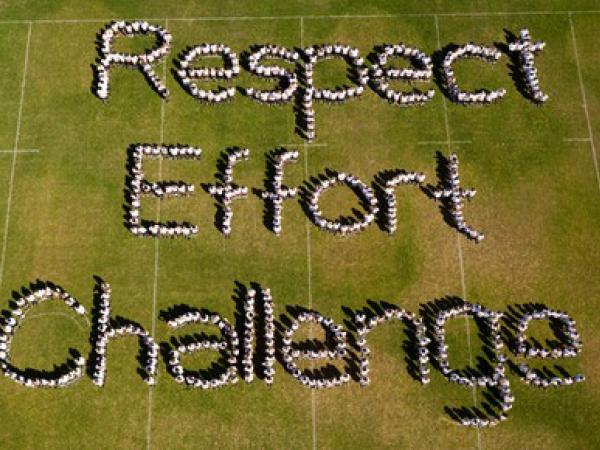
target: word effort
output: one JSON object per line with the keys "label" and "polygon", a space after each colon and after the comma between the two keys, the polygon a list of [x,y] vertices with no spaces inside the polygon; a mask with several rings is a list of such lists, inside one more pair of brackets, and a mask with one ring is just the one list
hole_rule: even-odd
{"label": "word effort", "polygon": [[[28,388],[64,388],[81,379],[86,368],[95,385],[104,386],[106,379],[108,348],[112,340],[129,335],[138,339],[140,348],[140,373],[150,386],[156,383],[158,358],[161,351],[169,374],[176,382],[189,387],[209,390],[235,384],[240,377],[249,384],[257,376],[270,386],[274,383],[277,360],[288,374],[308,388],[323,389],[339,387],[354,381],[365,387],[371,383],[369,362],[372,350],[367,341],[371,332],[389,322],[403,323],[407,339],[404,346],[409,373],[424,385],[430,383],[430,367],[436,368],[449,382],[465,387],[477,387],[491,391],[497,411],[489,410],[487,415],[460,413],[460,424],[474,427],[493,426],[505,419],[514,402],[509,380],[506,375],[506,364],[528,385],[541,388],[559,388],[585,381],[583,374],[569,375],[563,368],[558,375],[549,368],[533,369],[525,361],[517,365],[504,354],[505,343],[514,356],[523,359],[559,359],[576,357],[582,346],[576,323],[567,313],[539,304],[519,305],[509,308],[510,314],[491,310],[453,297],[421,305],[421,316],[386,302],[369,302],[369,307],[348,313],[347,329],[316,311],[295,307],[277,321],[274,316],[274,300],[269,290],[253,283],[251,289],[239,284],[234,297],[237,310],[235,326],[221,314],[184,305],[177,305],[161,312],[160,316],[173,331],[191,325],[217,328],[221,336],[202,334],[188,335],[157,344],[154,339],[142,326],[130,319],[113,316],[111,312],[111,286],[98,278],[94,294],[90,340],[92,346],[88,361],[76,350],[71,352],[72,358],[48,371],[22,369],[11,364],[11,343],[29,311],[39,304],[51,300],[64,302],[76,315],[87,316],[86,308],[61,287],[49,282],[32,285],[12,301],[0,327],[0,367],[7,378]],[[474,319],[481,333],[483,348],[487,357],[486,363],[474,368],[457,369],[450,366],[445,335],[446,323],[464,316]],[[191,370],[184,367],[182,357],[202,351],[216,351],[221,357],[209,370]],[[548,321],[556,340],[548,341],[549,349],[525,335],[533,320]],[[300,328],[310,323],[323,328],[325,339],[293,340]],[[300,360],[318,360],[339,361],[337,366],[330,363],[314,369],[301,368]],[[513,311],[520,308],[520,313],[516,317]],[[504,327],[513,331],[500,333]]]}
{"label": "word effort", "polygon": [[[397,221],[396,190],[405,185],[414,186],[431,198],[439,202],[447,223],[471,240],[481,242],[485,235],[467,224],[463,215],[464,200],[473,198],[477,192],[472,189],[463,189],[460,182],[458,156],[453,152],[447,159],[438,153],[439,172],[444,174],[435,186],[424,184],[426,177],[424,173],[392,169],[377,174],[371,187],[350,173],[328,170],[300,188],[283,186],[284,166],[298,161],[299,153],[294,150],[278,149],[268,154],[267,161],[265,188],[258,194],[265,204],[265,222],[268,228],[278,236],[282,233],[282,218],[284,201],[298,196],[301,205],[311,222],[321,230],[338,235],[347,236],[359,233],[377,221],[381,229],[391,235],[396,231]],[[195,185],[184,181],[152,181],[145,178],[144,159],[197,160],[201,157],[201,150],[193,147],[141,144],[130,147],[128,165],[129,170],[125,191],[126,226],[135,236],[150,237],[190,238],[197,235],[199,231],[197,224],[168,221],[162,222],[141,218],[141,201],[143,196],[151,196],[163,199],[177,197],[189,197],[197,191]],[[233,172],[236,165],[250,158],[249,149],[231,148],[222,154],[219,163],[216,183],[204,185],[205,191],[215,199],[216,209],[215,225],[227,237],[231,235],[233,228],[233,201],[247,198],[249,189],[234,182]],[[326,217],[319,206],[322,193],[344,184],[355,194],[365,209],[364,213],[356,211],[353,215],[334,219]]]}
{"label": "word effort", "polygon": [[[200,81],[230,82],[239,76],[241,66],[253,75],[274,82],[276,89],[262,90],[251,87],[240,87],[239,91],[251,100],[268,105],[282,105],[291,101],[295,104],[297,132],[308,141],[315,140],[316,134],[314,102],[329,103],[341,103],[361,97],[368,86],[380,97],[392,105],[407,107],[424,105],[434,97],[434,89],[421,90],[414,87],[405,91],[392,87],[393,83],[404,82],[414,86],[431,82],[435,73],[439,85],[451,101],[464,105],[489,105],[499,101],[508,93],[505,88],[484,88],[468,91],[462,90],[454,71],[455,64],[460,60],[473,59],[486,63],[495,63],[501,59],[503,53],[497,48],[471,42],[463,45],[451,45],[440,50],[440,66],[434,70],[432,57],[416,47],[403,44],[383,44],[375,47],[365,60],[357,48],[343,44],[321,44],[300,49],[283,47],[275,44],[254,45],[240,57],[227,45],[222,43],[205,43],[188,46],[175,60],[174,75],[179,85],[197,101],[207,104],[223,104],[234,97],[239,90],[227,83],[214,89],[198,87]],[[139,70],[152,88],[164,99],[170,98],[170,91],[155,71],[155,66],[162,63],[170,52],[173,37],[166,28],[144,21],[115,21],[105,26],[98,34],[98,56],[92,90],[103,102],[109,98],[111,89],[110,74],[117,68],[122,67]],[[536,104],[543,104],[549,97],[541,89],[534,57],[546,47],[543,41],[533,42],[528,29],[521,29],[519,38],[502,46],[510,57],[520,93]],[[334,88],[325,88],[314,83],[314,76],[320,61],[335,58],[347,63],[348,69],[346,76],[348,83]],[[115,39],[153,35],[156,39],[156,46],[136,54],[115,51]],[[203,58],[221,58],[223,67],[197,67],[196,62]],[[409,67],[397,68],[391,65],[391,60],[399,58],[409,62]],[[285,62],[287,67],[265,63],[266,59]]]}

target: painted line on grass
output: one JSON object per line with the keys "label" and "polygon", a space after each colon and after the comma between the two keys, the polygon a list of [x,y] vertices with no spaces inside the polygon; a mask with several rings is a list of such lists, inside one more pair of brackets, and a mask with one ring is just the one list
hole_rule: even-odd
{"label": "painted line on grass", "polygon": [[[311,311],[313,307],[312,286],[312,256],[311,233],[309,220],[307,217],[305,222],[306,232],[307,267],[308,309]],[[311,389],[311,420],[312,442],[312,450],[316,450],[317,446],[317,426],[316,403],[316,395],[314,389]],[[308,143],[303,141],[304,165],[305,178],[308,179],[309,174],[308,163]],[[299,17],[300,33],[300,46],[304,48],[304,17]],[[309,336],[312,340],[312,327],[311,325]],[[314,368],[314,362],[311,361],[311,368]]]}
{"label": "painted line on grass", "polygon": [[[461,235],[458,233],[456,233],[457,239],[457,249],[459,264],[461,279],[461,285],[462,297],[464,301],[467,301],[467,294],[465,277],[464,260],[462,248]],[[470,327],[469,316],[465,314],[465,326],[467,334],[467,345],[469,357],[469,364],[472,365],[473,364],[472,351],[472,345],[470,335]],[[473,401],[476,406],[477,400],[476,392],[476,388],[474,385],[473,390]],[[478,433],[478,440],[479,438],[479,431]],[[479,442],[479,447],[481,446]]]}
{"label": "painted line on grass", "polygon": [[[77,326],[81,330],[85,331],[85,330],[73,315],[62,312],[48,312],[46,313],[42,313],[27,315],[25,316],[25,320],[29,319],[40,318],[50,316],[58,316],[67,318],[73,321]],[[90,321],[87,316],[80,316],[85,320],[88,326],[92,326],[91,325]]]}
{"label": "painted line on grass", "polygon": [[592,140],[589,138],[564,138],[563,141],[566,142],[589,142]]}
{"label": "painted line on grass", "polygon": [[2,287],[4,272],[8,239],[8,234],[13,193],[16,168],[16,163],[20,139],[22,116],[25,93],[26,81],[29,64],[29,54],[32,30],[32,23],[29,21],[28,28],[23,67],[23,72],[20,90],[20,96],[16,127],[14,144],[13,148],[11,170],[9,180],[9,186],[5,221],[3,233],[2,249],[0,255],[0,288]]}
{"label": "painted line on grass", "polygon": [[[306,230],[306,240],[307,262],[307,278],[308,300],[308,309],[312,310],[313,306],[312,285],[312,252],[311,237],[310,222],[307,217],[305,222]],[[312,449],[316,450],[317,446],[317,429],[316,406],[316,399],[315,390],[311,388],[311,411],[312,433]],[[306,180],[309,176],[308,163],[308,157],[309,153],[308,148],[308,143],[303,143],[304,155],[304,169]],[[312,339],[312,325],[309,334],[309,338]],[[314,368],[314,362],[311,360],[311,368]]]}
{"label": "painted line on grass", "polygon": [[[600,10],[526,10],[524,11],[484,11],[480,12],[468,11],[428,13],[414,13],[370,14],[346,14],[314,15],[291,15],[269,16],[207,16],[187,17],[119,18],[119,20],[174,21],[188,22],[201,21],[242,21],[259,20],[263,21],[276,20],[321,19],[383,19],[409,17],[474,17],[497,16],[542,15],[595,15],[600,14]],[[41,24],[68,24],[91,23],[106,23],[116,19],[112,18],[70,19],[10,19],[0,20],[0,24],[26,24],[30,23]]]}
{"label": "painted line on grass", "polygon": [[0,149],[0,154],[10,154],[17,153],[21,154],[34,153],[38,153],[41,152],[37,149],[16,149],[18,150],[10,149]]}
{"label": "painted line on grass", "polygon": [[[152,298],[151,336],[155,336],[156,322],[156,312],[158,285],[159,263],[160,254],[159,249],[160,238],[155,238],[154,259],[153,289]],[[148,394],[147,432],[147,450],[151,450],[152,438],[152,415],[153,387],[149,385]],[[165,107],[165,100],[161,99],[160,118],[159,141],[163,145],[164,137]],[[161,207],[161,199],[157,197],[156,216],[156,222],[160,223]],[[167,59],[165,58],[162,64],[162,75],[166,88],[166,63]],[[159,158],[158,165],[158,178],[162,180],[162,158]],[[168,25],[168,18],[165,22],[165,29]]]}
{"label": "painted line on grass", "polygon": [[594,139],[587,101],[585,88],[584,86],[576,40],[576,35],[571,13],[568,14],[570,27],[577,70],[584,111],[587,124],[588,133],[588,137],[592,154],[595,172],[599,191],[600,191],[600,172],[597,158],[597,154]]}
{"label": "painted line on grass", "polygon": [[469,140],[453,140],[455,141],[447,140],[443,140],[439,141],[433,140],[431,141],[419,141],[418,140],[417,145],[431,145],[433,144],[438,145],[459,144],[470,144],[473,142]]}
{"label": "painted line on grass", "polygon": [[[457,232],[457,252],[459,264],[462,294],[463,301],[467,302],[466,282],[465,278],[464,261],[460,234]],[[442,96],[444,115],[444,119],[447,140],[446,145],[449,151],[452,142],[451,138],[448,114],[448,110],[445,96]],[[465,315],[465,325],[467,336],[467,343],[469,358],[469,365],[472,365],[472,349],[470,331],[469,317]],[[436,32],[436,39],[438,48],[441,48],[441,44],[438,15],[434,15],[434,21]],[[481,450],[482,446],[481,441],[481,434],[479,428],[476,428],[477,448]],[[474,383],[472,391],[474,407],[477,405],[476,385]]]}
{"label": "painted line on grass", "polygon": [[[306,143],[302,142],[300,143],[290,143],[278,144],[282,147],[286,148],[290,147],[290,148],[303,146]],[[329,145],[326,143],[307,143],[312,147],[326,147]]]}
{"label": "painted line on grass", "polygon": [[[442,96],[444,115],[444,121],[445,125],[446,139],[445,144],[448,145],[452,142],[450,134],[449,120],[448,117],[447,105],[445,96]],[[436,34],[436,44],[438,48],[441,48],[441,41],[440,37],[439,24],[438,15],[433,15]]]}
{"label": "painted line on grass", "polygon": [[310,147],[326,147],[330,144],[324,143],[318,143],[304,142],[300,142],[302,143],[279,144],[280,147],[305,147],[303,146]]}

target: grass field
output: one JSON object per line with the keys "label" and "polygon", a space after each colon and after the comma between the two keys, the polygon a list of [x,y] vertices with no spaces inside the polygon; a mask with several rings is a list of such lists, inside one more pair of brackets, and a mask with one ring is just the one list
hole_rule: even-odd
{"label": "grass field", "polygon": [[[170,378],[161,359],[157,386],[150,388],[137,375],[137,341],[129,338],[110,343],[106,387],[98,389],[87,376],[68,389],[32,390],[0,378],[0,448],[234,448],[600,448],[600,384],[597,374],[600,369],[600,182],[596,149],[600,128],[600,51],[596,41],[600,18],[596,2],[482,2],[476,9],[473,2],[320,2],[225,2],[91,2],[0,1],[0,296],[7,306],[12,293],[38,279],[57,282],[90,309],[95,275],[103,277],[113,288],[113,312],[141,323],[161,343],[174,334],[158,314],[176,303],[208,308],[234,320],[234,284],[257,282],[273,291],[277,316],[293,305],[311,307],[341,323],[348,318],[342,308],[360,309],[370,300],[385,300],[417,313],[421,305],[450,294],[503,312],[510,305],[538,301],[568,312],[577,320],[584,347],[579,357],[560,364],[587,375],[585,384],[539,391],[509,374],[516,401],[507,421],[494,428],[478,430],[461,427],[446,414],[443,408],[479,405],[483,393],[449,383],[436,371],[427,387],[413,380],[407,372],[402,345],[405,336],[400,325],[382,327],[370,335],[372,384],[364,389],[356,383],[326,391],[309,391],[278,367],[274,386],[269,390],[260,380],[213,391],[184,389]],[[497,105],[470,109],[445,100],[437,85],[435,98],[423,108],[399,108],[388,104],[369,89],[361,98],[342,105],[316,105],[317,140],[309,146],[295,133],[292,104],[277,108],[257,104],[238,94],[230,104],[202,106],[180,88],[171,74],[174,57],[189,44],[223,42],[239,53],[260,42],[300,47],[323,42],[342,42],[358,47],[364,57],[378,44],[406,42],[430,54],[450,43],[505,43],[505,29],[516,33],[524,26],[548,45],[536,60],[542,87],[551,99],[539,108],[516,91],[505,54],[496,66],[466,60],[456,67],[467,88],[504,86],[509,94]],[[236,182],[251,188],[263,188],[266,153],[284,144],[296,143],[301,161],[286,167],[285,185],[296,186],[329,168],[353,173],[369,184],[379,170],[397,168],[424,172],[435,185],[436,151],[459,153],[463,185],[476,187],[478,194],[466,209],[466,219],[487,236],[478,246],[446,225],[435,203],[411,186],[398,190],[399,230],[390,237],[374,226],[348,239],[318,231],[306,218],[296,200],[285,203],[282,237],[275,237],[262,223],[263,202],[255,194],[234,203],[233,235],[227,240],[215,229],[213,200],[202,191],[186,200],[143,201],[144,215],[197,223],[201,233],[193,240],[136,239],[123,225],[123,193],[127,147],[139,142],[194,145],[203,149],[201,161],[148,163],[147,176],[212,184],[219,154],[229,146],[249,147],[251,158],[235,167]],[[164,69],[173,98],[163,103],[136,71],[113,70],[110,101],[104,104],[90,92],[97,31],[111,19],[151,18],[171,31],[175,39]],[[70,347],[88,353],[89,324],[52,301],[31,310],[11,349],[15,365],[50,369],[65,358]],[[459,367],[471,364],[482,352],[475,322],[459,319],[448,326],[451,363]],[[357,201],[342,189],[324,194],[322,208],[330,214],[347,213]],[[344,65],[325,61],[316,72],[315,82],[331,86],[343,80]],[[243,71],[235,86],[268,86]],[[190,365],[210,363],[211,355],[186,359]]]}

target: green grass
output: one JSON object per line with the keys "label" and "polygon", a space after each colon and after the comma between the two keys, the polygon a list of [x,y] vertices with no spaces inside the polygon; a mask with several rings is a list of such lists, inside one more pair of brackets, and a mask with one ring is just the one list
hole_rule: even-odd
{"label": "green grass", "polygon": [[[92,304],[93,275],[100,275],[113,286],[113,313],[138,321],[149,331],[156,319],[155,339],[162,343],[173,335],[157,313],[179,303],[211,309],[233,321],[235,281],[271,287],[278,317],[290,305],[308,306],[310,296],[314,308],[341,323],[346,317],[341,307],[362,308],[368,300],[386,300],[417,313],[421,304],[448,295],[463,296],[457,246],[463,251],[466,299],[501,311],[511,304],[539,301],[570,313],[578,322],[585,346],[580,357],[563,365],[588,377],[582,385],[545,391],[528,387],[510,375],[516,401],[508,421],[481,433],[455,425],[444,412],[444,407],[473,406],[472,391],[447,382],[436,372],[426,388],[409,377],[404,360],[402,325],[387,325],[370,334],[372,385],[362,390],[357,384],[314,393],[317,448],[599,448],[600,433],[594,425],[600,411],[598,308],[599,302],[600,207],[598,186],[589,142],[567,142],[563,139],[588,137],[568,14],[439,16],[440,43],[504,42],[504,28],[516,32],[524,25],[548,45],[537,61],[541,82],[551,101],[536,108],[518,93],[510,76],[506,55],[495,65],[461,61],[456,70],[467,86],[505,87],[509,93],[499,105],[469,109],[446,101],[449,136],[469,144],[423,145],[419,141],[446,141],[447,131],[443,97],[436,85],[436,97],[423,108],[397,108],[372,93],[342,105],[316,105],[318,144],[305,152],[295,131],[292,106],[266,107],[239,96],[222,106],[202,106],[178,87],[170,72],[174,57],[189,44],[223,41],[239,54],[253,44],[270,42],[292,47],[324,42],[344,42],[358,47],[364,57],[378,44],[405,42],[432,54],[438,47],[433,16],[399,15],[410,13],[522,10],[521,2],[511,1],[474,7],[468,2],[424,4],[420,2],[321,2],[312,9],[303,2],[256,2],[242,6],[232,2],[184,2],[162,3],[30,1],[0,3],[0,20],[156,17],[352,14],[399,14],[388,18],[305,18],[303,34],[297,17],[267,20],[170,21],[174,44],[166,66],[172,97],[164,106],[164,142],[194,145],[204,149],[200,162],[163,162],[163,177],[196,183],[198,193],[190,199],[163,201],[160,217],[197,223],[201,233],[193,240],[160,240],[155,312],[153,317],[155,241],[135,238],[121,225],[126,152],[132,142],[160,142],[161,102],[136,71],[113,70],[111,100],[105,105],[90,93],[96,34],[103,23],[33,23],[19,147],[41,152],[17,155],[5,263],[0,292],[7,306],[12,292],[39,278],[59,283],[89,308]],[[266,153],[282,144],[296,142],[301,154],[299,163],[286,166],[285,184],[295,187],[311,176],[330,168],[355,174],[368,184],[379,170],[397,168],[424,172],[435,185],[435,151],[456,151],[461,159],[462,183],[479,191],[466,210],[466,219],[488,236],[480,246],[458,237],[444,222],[436,204],[412,186],[398,189],[399,229],[391,238],[374,226],[352,238],[335,237],[310,226],[310,275],[308,270],[306,218],[296,201],[285,202],[282,237],[276,237],[262,225],[262,202],[255,196],[234,203],[234,232],[227,240],[213,227],[214,201],[198,188],[213,181],[219,154],[229,146],[248,146],[252,157],[235,168],[236,181],[251,188],[263,188]],[[136,340],[124,339],[110,343],[106,387],[98,390],[87,376],[71,388],[49,391],[25,389],[4,378],[0,379],[0,446],[10,448],[145,448],[148,443],[149,389],[136,374]],[[210,392],[182,388],[169,377],[161,360],[158,384],[153,388],[150,432],[152,448],[313,448],[312,394],[278,367],[272,390],[259,381]],[[61,305],[46,304],[33,310],[13,342],[14,363],[50,369],[73,347],[88,353],[88,325],[81,318],[39,314],[67,312]],[[0,149],[14,148],[27,29],[27,23],[0,23]],[[600,133],[600,53],[596,37],[600,15],[573,15],[577,44],[593,135]],[[469,360],[463,319],[448,324],[451,362],[464,366]],[[347,214],[355,205],[353,195],[341,188],[323,195],[323,207],[330,215]],[[0,235],[6,218],[12,155],[0,153]],[[319,64],[317,82],[330,86],[340,81],[341,64]],[[594,9],[594,2],[557,2],[554,9]],[[243,72],[235,86],[268,86]],[[480,353],[476,326],[470,324],[473,358]],[[144,216],[154,218],[156,203],[150,198],[143,203]],[[208,364],[212,356],[188,359],[190,365]],[[148,178],[156,177],[157,164],[148,163]],[[551,6],[538,2],[526,9],[545,10]],[[536,326],[536,336],[548,332]]]}

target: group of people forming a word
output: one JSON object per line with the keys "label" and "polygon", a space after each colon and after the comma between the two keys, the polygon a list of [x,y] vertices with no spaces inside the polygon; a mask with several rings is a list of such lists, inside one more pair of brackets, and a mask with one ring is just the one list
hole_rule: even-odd
{"label": "group of people forming a word", "polygon": [[[281,105],[293,100],[296,104],[298,130],[309,142],[316,138],[314,101],[326,103],[342,103],[361,96],[369,85],[378,95],[392,104],[406,107],[425,104],[435,95],[433,88],[423,91],[411,86],[431,81],[434,73],[432,58],[417,48],[401,44],[386,44],[376,47],[365,61],[357,48],[337,43],[313,45],[302,49],[291,49],[273,44],[252,46],[242,59],[228,46],[222,43],[204,43],[188,47],[176,58],[174,75],[179,84],[194,98],[206,104],[219,104],[233,98],[237,91],[234,86],[200,87],[199,81],[230,81],[238,77],[242,66],[253,75],[276,82],[275,89],[266,90],[244,87],[238,89],[242,94],[260,103],[272,105]],[[109,24],[99,32],[98,58],[93,89],[99,99],[108,100],[110,92],[110,72],[116,67],[126,67],[140,70],[154,90],[166,100],[170,96],[166,81],[157,76],[153,67],[170,52],[173,38],[168,29],[143,21],[116,21]],[[505,88],[468,91],[461,89],[454,71],[454,65],[459,59],[474,58],[493,63],[499,60],[502,54],[497,48],[474,43],[449,47],[443,58],[439,81],[448,97],[454,102],[465,105],[486,105],[500,100],[507,92]],[[508,52],[513,56],[517,66],[515,74],[521,78],[519,85],[524,85],[523,94],[537,104],[544,103],[549,97],[541,89],[533,57],[545,47],[544,41],[533,42],[527,29],[521,29],[519,40],[509,43]],[[317,62],[332,58],[342,59],[349,66],[348,83],[331,88],[320,88],[314,84],[314,72]],[[140,54],[123,53],[113,50],[116,37],[132,37],[142,35],[156,35],[156,46]],[[199,67],[194,63],[203,58],[222,58],[222,67]],[[390,65],[390,58],[400,58],[409,61],[409,67],[397,68]],[[410,91],[392,87],[390,83],[399,81],[410,83]],[[266,59],[284,61],[294,68],[264,63]]]}
{"label": "group of people forming a word", "polygon": [[[162,319],[174,330],[193,324],[217,329],[217,334],[187,334],[158,345],[150,333],[137,323],[111,314],[111,286],[97,279],[92,314],[90,341],[92,345],[88,361],[75,350],[71,350],[71,358],[47,371],[19,368],[11,363],[11,344],[17,330],[23,325],[27,312],[37,305],[50,300],[62,302],[78,316],[89,323],[85,307],[62,288],[50,283],[39,282],[15,297],[0,320],[0,369],[4,377],[29,388],[59,388],[68,386],[82,378],[86,366],[94,384],[100,387],[105,385],[108,349],[111,340],[126,336],[138,338],[140,371],[149,386],[155,385],[160,348],[169,373],[175,381],[189,387],[209,390],[237,383],[240,377],[249,384],[257,375],[270,387],[274,382],[275,362],[279,361],[286,372],[303,385],[315,389],[335,388],[355,380],[362,386],[370,385],[370,350],[368,339],[370,332],[391,321],[403,322],[407,328],[404,347],[410,372],[423,384],[430,383],[430,363],[450,382],[466,387],[487,389],[493,399],[493,408],[484,415],[470,411],[462,412],[457,419],[464,426],[481,427],[493,426],[506,419],[506,413],[513,407],[514,399],[505,369],[506,363],[528,385],[540,388],[554,388],[576,384],[586,380],[582,374],[569,375],[563,368],[556,375],[546,367],[535,369],[527,363],[513,364],[504,353],[505,340],[514,356],[523,360],[574,358],[582,349],[582,342],[574,319],[566,313],[540,305],[526,305],[523,315],[506,317],[504,313],[452,298],[425,304],[421,317],[391,304],[371,302],[369,307],[349,312],[348,329],[356,334],[350,335],[343,326],[314,310],[292,308],[277,323],[274,313],[274,303],[270,290],[258,287],[240,290],[236,295],[237,312],[235,326],[219,314],[185,305],[177,305],[160,313]],[[487,356],[486,364],[462,369],[452,368],[448,360],[449,347],[445,340],[447,322],[458,317],[472,317],[484,336],[483,343]],[[182,357],[201,351],[214,351],[222,356],[208,369],[189,369],[183,366]],[[548,321],[556,339],[548,342],[549,349],[525,335],[533,320]],[[299,330],[311,325],[323,328],[324,338],[301,340]],[[312,369],[300,361],[336,360],[345,364],[343,370],[330,363]],[[502,327],[505,336],[501,336],[501,319],[516,332],[514,338]]]}
{"label": "group of people forming a word", "polygon": [[[425,174],[418,172],[408,172],[400,170],[382,172],[371,187],[350,173],[329,171],[313,179],[301,189],[303,194],[299,200],[312,223],[320,229],[337,235],[348,236],[361,232],[379,218],[381,228],[391,235],[396,231],[397,217],[396,189],[403,185],[418,185],[434,199],[440,202],[453,227],[470,239],[479,242],[484,239],[484,235],[465,222],[463,210],[464,201],[474,198],[476,190],[461,188],[458,157],[453,152],[445,162],[444,175],[437,186],[424,186]],[[193,195],[196,190],[194,185],[181,181],[158,182],[147,180],[143,168],[143,159],[200,159],[201,150],[193,147],[140,144],[131,147],[129,155],[129,173],[126,195],[126,226],[135,236],[168,237],[191,237],[200,232],[197,225],[177,222],[161,223],[141,217],[141,196],[149,195],[163,199]],[[222,154],[216,184],[205,184],[205,191],[215,199],[217,207],[215,225],[227,237],[231,235],[233,228],[233,210],[232,203],[236,200],[247,198],[249,189],[234,182],[233,172],[235,165],[250,158],[249,149],[235,147]],[[278,237],[282,232],[282,217],[284,201],[296,197],[300,189],[284,186],[283,181],[285,165],[297,162],[300,154],[295,150],[279,149],[269,154],[266,187],[259,195],[265,203],[267,225]],[[319,205],[322,194],[341,183],[353,191],[366,211],[349,216],[334,219],[326,217]]]}

